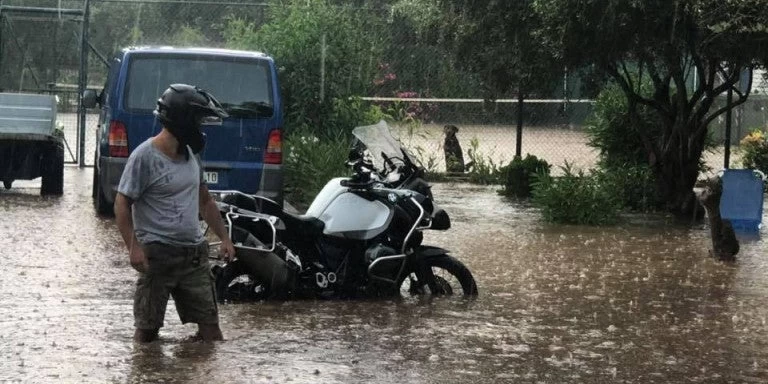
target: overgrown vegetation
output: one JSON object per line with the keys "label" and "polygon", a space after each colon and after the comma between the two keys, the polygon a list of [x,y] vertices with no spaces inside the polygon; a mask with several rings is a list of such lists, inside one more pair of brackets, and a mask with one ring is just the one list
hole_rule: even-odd
{"label": "overgrown vegetation", "polygon": [[536,174],[536,179],[533,183],[533,201],[541,210],[542,216],[546,221],[565,224],[602,225],[614,224],[618,221],[622,206],[621,199],[616,198],[618,191],[616,185],[608,178],[604,178],[598,173],[586,173],[581,170],[576,171],[570,164],[566,163],[561,169],[564,174],[555,178],[546,172],[540,172]]}
{"label": "overgrown vegetation", "polygon": [[[654,138],[659,136],[661,129],[660,121],[650,108],[639,106],[633,117],[629,112],[627,97],[617,85],[611,84],[601,91],[596,100],[593,113],[586,121],[584,127],[589,139],[588,145],[598,150],[600,166],[606,169],[621,168],[628,164],[649,164],[649,157],[645,147],[644,137]],[[644,94],[651,92],[650,86],[646,83]]]}
{"label": "overgrown vegetation", "polygon": [[[280,79],[286,114],[286,130],[311,129],[321,136],[339,137],[361,122],[353,122],[351,127],[347,118],[359,112],[363,106],[357,101],[347,101],[349,97],[367,94],[372,86],[371,80],[377,71],[376,63],[371,57],[380,57],[382,48],[381,37],[374,33],[382,28],[381,21],[376,18],[359,18],[351,6],[337,6],[321,1],[292,1],[275,3],[269,7],[269,18],[263,26],[249,20],[236,18],[229,21],[223,31],[228,46],[233,48],[263,51],[273,56],[280,67]],[[376,110],[363,113],[375,114]]]}
{"label": "overgrown vegetation", "polygon": [[[615,223],[623,210],[646,212],[659,209],[663,202],[659,195],[657,178],[651,168],[645,141],[647,137],[658,137],[662,130],[657,117],[650,108],[637,108],[632,116],[629,111],[627,97],[618,86],[609,86],[601,92],[596,101],[594,113],[586,122],[585,129],[589,138],[588,144],[599,151],[599,160],[596,168],[587,172],[574,170],[568,163],[561,167],[565,175],[554,177],[538,173],[533,192],[535,204],[541,208],[545,220],[569,224],[604,225]],[[649,85],[645,91],[651,91]]]}
{"label": "overgrown vegetation", "polygon": [[287,135],[285,142],[285,155],[284,159],[285,173],[286,200],[302,209],[307,207],[327,182],[334,177],[347,176],[350,171],[345,161],[350,149],[350,140],[341,139],[337,140],[322,140],[310,130],[305,128],[300,128]]}
{"label": "overgrown vegetation", "polygon": [[480,151],[479,148],[480,143],[478,137],[473,137],[470,142],[470,146],[467,151],[469,168],[468,173],[467,171],[469,181],[476,184],[489,185],[493,184],[497,185],[501,183],[501,174],[499,165],[495,162],[491,156],[488,156]]}
{"label": "overgrown vegetation", "polygon": [[742,163],[745,168],[756,169],[768,175],[768,139],[766,139],[765,133],[759,129],[754,129],[740,142],[740,148]]}
{"label": "overgrown vegetation", "polygon": [[544,160],[540,159],[533,155],[527,154],[525,158],[516,156],[511,163],[501,168],[502,182],[502,189],[500,193],[506,196],[511,196],[521,198],[527,198],[532,196],[533,186],[533,182],[537,175],[549,175],[551,165]]}
{"label": "overgrown vegetation", "polygon": [[328,129],[324,131],[313,129],[308,126],[301,125],[289,131],[286,137],[285,183],[287,200],[302,207],[307,206],[327,182],[334,177],[347,176],[351,173],[346,163],[352,141],[351,130],[357,126],[373,124],[387,116],[377,107],[370,106],[357,99],[335,99],[330,109],[324,113]]}
{"label": "overgrown vegetation", "polygon": [[[533,7],[541,18],[540,30],[554,54],[570,67],[591,67],[616,82],[626,96],[629,116],[641,115],[646,107],[654,113],[659,122],[660,134],[653,136],[651,132],[639,131],[650,167],[658,181],[659,191],[667,209],[681,217],[688,217],[698,205],[692,191],[699,174],[700,163],[708,138],[708,125],[730,109],[745,102],[750,94],[753,69],[768,63],[766,48],[768,44],[768,14],[763,0],[749,0],[724,2],[716,0],[664,1],[651,0],[620,2],[613,0],[536,0]],[[732,91],[735,100],[731,105],[721,107],[715,103],[718,97]],[[645,93],[643,80],[647,78],[652,83],[652,92]]]}
{"label": "overgrown vegetation", "polygon": [[637,164],[625,164],[625,166],[599,169],[596,175],[598,179],[602,184],[611,185],[615,194],[611,199],[618,200],[624,210],[635,212],[649,212],[656,211],[661,207],[662,201],[658,193],[656,177],[647,165]]}
{"label": "overgrown vegetation", "polygon": [[[648,144],[645,141],[647,137],[656,138],[661,134],[661,125],[656,114],[649,107],[639,107],[632,116],[629,111],[627,97],[618,86],[612,85],[605,88],[599,95],[596,101],[594,112],[584,125],[589,139],[588,144],[599,151],[598,172],[600,178],[616,186],[616,198],[621,200],[624,208],[635,211],[651,211],[661,208],[663,202],[658,191],[658,181],[650,166],[651,161],[645,148]],[[645,92],[651,92],[651,87],[646,83]]]}

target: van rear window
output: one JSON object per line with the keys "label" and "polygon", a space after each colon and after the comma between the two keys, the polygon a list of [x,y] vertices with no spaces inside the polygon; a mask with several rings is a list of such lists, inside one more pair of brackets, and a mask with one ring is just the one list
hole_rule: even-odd
{"label": "van rear window", "polygon": [[129,68],[125,93],[125,108],[129,110],[154,110],[159,97],[170,84],[183,83],[197,86],[211,93],[232,115],[244,117],[270,117],[273,113],[272,83],[269,63],[263,60],[243,58],[199,56],[173,56],[165,55],[149,56],[137,56],[132,58]]}

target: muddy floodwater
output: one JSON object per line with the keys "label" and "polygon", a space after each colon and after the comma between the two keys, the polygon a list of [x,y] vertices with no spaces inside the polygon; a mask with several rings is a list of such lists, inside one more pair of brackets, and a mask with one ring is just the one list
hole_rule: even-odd
{"label": "muddy floodwater", "polygon": [[768,233],[743,239],[737,264],[724,265],[707,258],[708,232],[703,228],[679,227],[660,216],[629,216],[625,224],[607,229],[542,224],[535,210],[521,203],[506,202],[490,188],[459,184],[437,184],[434,189],[437,201],[450,213],[454,225],[448,232],[428,234],[426,242],[448,248],[474,272],[481,295],[474,301],[441,298],[429,301],[312,301],[220,306],[225,342],[210,344],[184,342],[196,327],[181,325],[171,304],[159,342],[143,345],[133,344],[132,295],[136,273],[131,269],[113,219],[96,216],[91,201],[91,169],[66,168],[64,197],[44,198],[38,196],[39,182],[17,182],[14,189],[0,192],[0,382],[133,383],[723,383],[768,383]]}

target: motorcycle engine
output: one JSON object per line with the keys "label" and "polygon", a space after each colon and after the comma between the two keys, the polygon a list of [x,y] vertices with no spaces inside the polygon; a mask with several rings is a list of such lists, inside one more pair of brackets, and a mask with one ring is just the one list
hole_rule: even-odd
{"label": "motorcycle engine", "polygon": [[395,249],[380,243],[368,248],[365,252],[365,261],[368,266],[375,260],[380,257],[385,256],[389,256],[398,254]]}

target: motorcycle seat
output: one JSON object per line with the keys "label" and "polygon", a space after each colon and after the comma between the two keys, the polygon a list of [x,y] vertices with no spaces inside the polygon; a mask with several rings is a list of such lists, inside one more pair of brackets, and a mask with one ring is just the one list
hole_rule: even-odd
{"label": "motorcycle seat", "polygon": [[307,236],[313,237],[322,235],[325,226],[322,221],[314,217],[297,215],[284,211],[282,217],[281,217],[288,230]]}

